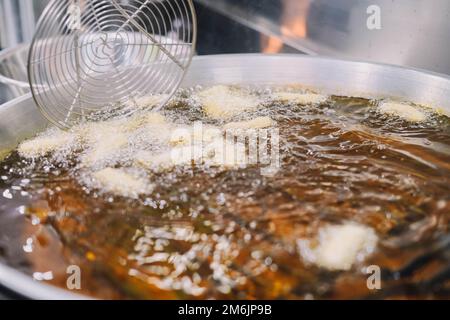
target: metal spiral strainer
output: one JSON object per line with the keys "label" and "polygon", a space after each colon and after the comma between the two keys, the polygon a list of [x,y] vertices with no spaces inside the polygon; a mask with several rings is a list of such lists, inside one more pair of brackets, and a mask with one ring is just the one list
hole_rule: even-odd
{"label": "metal spiral strainer", "polygon": [[192,0],[52,0],[41,17],[30,49],[28,70],[31,89],[36,104],[48,120],[62,128],[68,128],[93,114],[107,112],[125,114],[136,110],[141,98],[158,95],[159,109],[168,101],[178,88],[194,55],[197,31],[195,11]]}

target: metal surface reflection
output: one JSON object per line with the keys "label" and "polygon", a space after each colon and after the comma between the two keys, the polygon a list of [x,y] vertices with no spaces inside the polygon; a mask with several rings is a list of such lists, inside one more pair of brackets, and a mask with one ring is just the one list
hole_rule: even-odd
{"label": "metal surface reflection", "polygon": [[[227,17],[231,20],[258,32],[262,38],[259,52],[276,53],[286,51],[286,46],[311,55],[323,55],[341,58],[379,62],[426,69],[442,73],[450,73],[450,47],[446,44],[450,31],[450,2],[443,0],[428,1],[424,0],[374,0],[370,1],[348,0],[335,1],[331,0],[245,0],[241,1],[227,0],[195,0],[198,4]],[[372,27],[374,17],[378,20],[379,26]],[[246,48],[242,48],[244,52],[255,52]]]}

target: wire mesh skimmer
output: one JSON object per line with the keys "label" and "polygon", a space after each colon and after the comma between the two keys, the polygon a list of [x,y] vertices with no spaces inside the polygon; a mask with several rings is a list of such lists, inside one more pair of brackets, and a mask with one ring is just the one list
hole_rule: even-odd
{"label": "wire mesh skimmer", "polygon": [[68,128],[94,114],[125,114],[134,112],[139,106],[139,102],[153,96],[153,101],[157,101],[156,107],[161,108],[177,90],[190,64],[195,50],[196,36],[196,19],[194,6],[191,0],[51,0],[40,20],[30,49],[28,70],[31,89],[36,104],[47,119],[61,128]]}

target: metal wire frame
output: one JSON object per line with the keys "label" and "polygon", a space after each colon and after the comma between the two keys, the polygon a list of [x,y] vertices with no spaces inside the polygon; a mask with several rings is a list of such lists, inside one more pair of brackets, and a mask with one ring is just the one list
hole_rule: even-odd
{"label": "metal wire frame", "polygon": [[[191,0],[52,0],[42,15],[30,49],[28,60],[28,73],[32,94],[38,108],[49,121],[66,130],[95,112],[105,110],[114,110],[111,115],[132,113],[137,109],[136,100],[146,96],[160,94],[164,97],[156,108],[161,108],[177,90],[191,62],[196,47],[197,27],[194,5]],[[73,19],[79,17],[79,22]]]}

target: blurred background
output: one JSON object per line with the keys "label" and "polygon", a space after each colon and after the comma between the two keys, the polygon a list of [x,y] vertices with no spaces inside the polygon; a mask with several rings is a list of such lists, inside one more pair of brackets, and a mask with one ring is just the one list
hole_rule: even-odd
{"label": "blurred background", "polygon": [[[249,53],[294,53],[327,56],[346,59],[370,61],[419,68],[450,75],[450,1],[446,0],[194,0],[198,16],[199,29],[197,53],[201,55],[210,54]],[[49,0],[0,0],[0,73],[0,104],[28,92],[26,72],[27,45],[31,40],[39,17]],[[129,2],[133,0],[120,0]]]}

